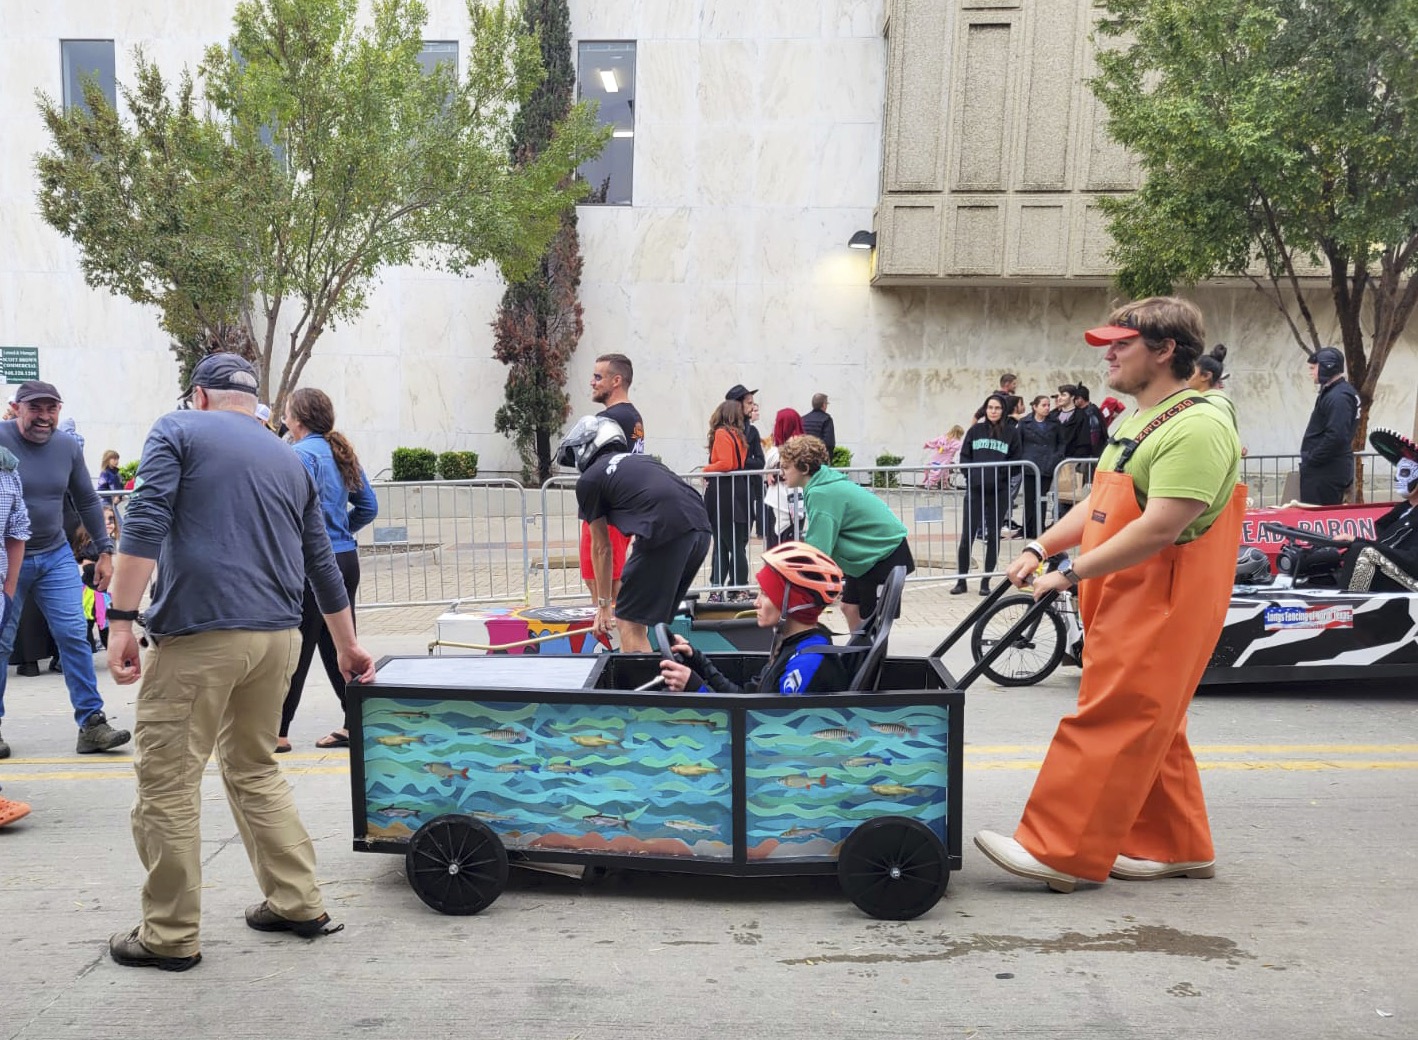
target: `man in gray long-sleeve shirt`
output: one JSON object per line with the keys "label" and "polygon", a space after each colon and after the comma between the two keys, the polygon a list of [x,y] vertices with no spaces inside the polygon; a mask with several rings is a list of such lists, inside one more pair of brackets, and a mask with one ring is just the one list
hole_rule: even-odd
{"label": "man in gray long-sleeve shirt", "polygon": [[[16,455],[32,529],[10,613],[0,633],[0,716],[5,715],[3,702],[9,661],[26,598],[34,597],[56,643],[79,732],[76,750],[80,753],[108,751],[127,743],[132,735],[109,725],[99,693],[83,607],[83,587],[75,557],[65,535],[63,516],[65,494],[71,498],[100,554],[95,568],[98,590],[105,589],[112,571],[112,551],[100,502],[83,458],[81,446],[72,436],[57,429],[62,402],[58,389],[45,381],[23,382],[15,394],[17,416],[13,422],[0,422],[0,446]],[[9,756],[9,746],[0,738],[0,759]]]}
{"label": "man in gray long-sleeve shirt", "polygon": [[[111,593],[109,669],[121,685],[144,679],[136,704],[137,796],[131,817],[135,843],[148,876],[142,891],[143,924],[109,940],[116,963],[182,971],[200,962],[200,786],[203,769],[215,746],[231,808],[265,899],[245,912],[250,927],[311,937],[333,930],[316,884],[314,851],[274,757],[283,700],[299,653],[302,597],[307,576],[335,643],[342,673],[370,682],[374,660],[355,640],[352,616],[330,545],[315,484],[293,451],[255,420],[257,377],[250,363],[231,353],[206,357],[193,372],[188,409],[162,416],[150,430],[127,511]],[[131,622],[156,565],[158,574],[147,626],[155,644],[141,663]]]}

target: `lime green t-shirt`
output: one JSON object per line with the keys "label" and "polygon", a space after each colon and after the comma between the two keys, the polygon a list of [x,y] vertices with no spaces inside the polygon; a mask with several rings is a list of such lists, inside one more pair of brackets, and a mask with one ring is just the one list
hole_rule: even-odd
{"label": "lime green t-shirt", "polygon": [[[1240,444],[1228,410],[1209,402],[1196,404],[1168,420],[1141,442],[1124,471],[1134,482],[1139,506],[1144,508],[1149,497],[1189,499],[1208,503],[1207,509],[1183,531],[1176,544],[1188,543],[1206,532],[1230,500],[1239,472]],[[1176,394],[1148,410],[1134,414],[1122,420],[1098,463],[1101,470],[1115,470],[1123,448],[1114,441],[1135,437],[1153,419],[1185,397]]]}
{"label": "lime green t-shirt", "polygon": [[1224,391],[1219,389],[1204,390],[1201,395],[1228,414],[1233,426],[1238,429],[1239,425],[1237,412],[1234,403]]}

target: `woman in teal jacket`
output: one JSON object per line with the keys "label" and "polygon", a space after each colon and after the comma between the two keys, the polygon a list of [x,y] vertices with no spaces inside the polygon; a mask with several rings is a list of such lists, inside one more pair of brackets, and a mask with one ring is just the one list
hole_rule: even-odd
{"label": "woman in teal jacket", "polygon": [[803,489],[806,524],[802,540],[822,550],[834,559],[846,575],[841,603],[843,616],[854,631],[874,612],[882,583],[896,566],[905,566],[910,573],[915,567],[904,524],[881,499],[828,465],[829,456],[824,441],[809,435],[792,437],[778,450],[784,479],[790,487]]}
{"label": "woman in teal jacket", "polygon": [[[327,532],[353,609],[360,576],[355,533],[375,519],[378,509],[376,497],[349,441],[333,428],[335,417],[330,397],[318,389],[302,388],[294,391],[286,403],[284,421],[291,435],[294,449],[312,476],[321,499]],[[288,734],[314,654],[318,647],[328,679],[345,710],[345,680],[339,669],[336,650],[308,583],[303,602],[300,655],[283,708],[277,753],[291,750]],[[315,743],[322,748],[349,747],[347,710],[343,725]]]}

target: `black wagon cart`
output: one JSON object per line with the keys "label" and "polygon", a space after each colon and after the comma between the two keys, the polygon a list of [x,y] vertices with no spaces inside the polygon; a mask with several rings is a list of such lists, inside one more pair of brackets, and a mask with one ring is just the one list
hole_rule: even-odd
{"label": "black wagon cart", "polygon": [[[848,898],[873,917],[911,919],[934,907],[961,861],[960,796],[963,698],[936,660],[886,657],[876,673],[875,688],[821,697],[636,691],[659,674],[654,655],[396,657],[381,661],[374,683],[349,687],[356,702],[352,764],[355,849],[404,855],[409,882],[425,904],[447,914],[472,914],[491,904],[505,887],[510,861],[555,862],[735,876],[837,874]],[[761,667],[763,654],[715,654],[718,667],[742,679]]]}

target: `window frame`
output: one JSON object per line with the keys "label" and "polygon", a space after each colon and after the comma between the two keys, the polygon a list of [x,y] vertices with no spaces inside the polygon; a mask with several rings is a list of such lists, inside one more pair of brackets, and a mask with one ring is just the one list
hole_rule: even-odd
{"label": "window frame", "polygon": [[[576,102],[585,100],[583,73],[584,47],[612,45],[629,49],[631,80],[628,89],[629,126],[622,128],[614,121],[609,121],[598,116],[598,125],[628,130],[621,138],[613,136],[595,162],[605,160],[610,149],[616,146],[617,141],[627,140],[629,144],[622,146],[629,149],[629,188],[625,201],[597,201],[589,197],[581,199],[578,205],[630,208],[634,206],[635,182],[635,141],[638,119],[635,108],[638,86],[639,40],[635,38],[590,38],[576,40]],[[584,164],[576,170],[577,177],[585,181]],[[599,101],[600,91],[592,96]]]}
{"label": "window frame", "polygon": [[[112,38],[60,38],[61,96],[62,109],[66,114],[78,106],[92,116],[82,92],[83,77],[87,73],[98,73],[99,84],[112,107],[116,110],[118,105],[116,40]],[[68,50],[69,44],[108,44],[112,69],[111,93],[101,79],[102,69],[80,69],[72,84],[78,91],[77,97],[71,96],[70,60]]]}

